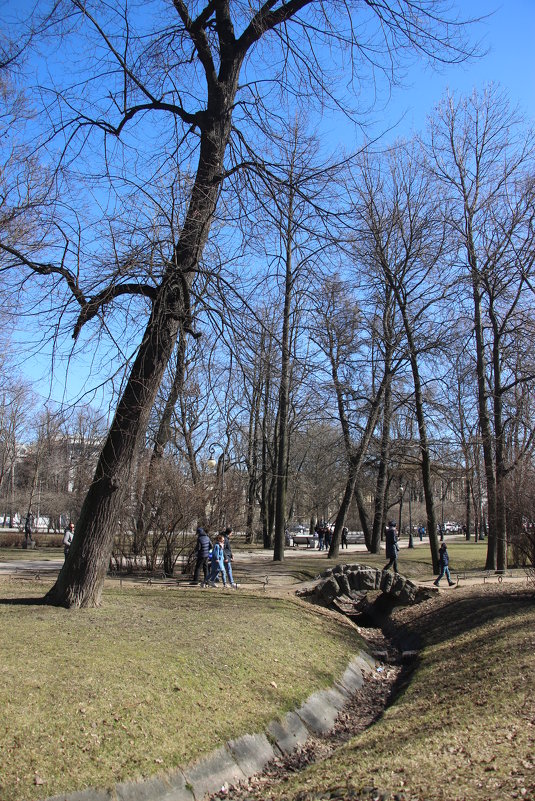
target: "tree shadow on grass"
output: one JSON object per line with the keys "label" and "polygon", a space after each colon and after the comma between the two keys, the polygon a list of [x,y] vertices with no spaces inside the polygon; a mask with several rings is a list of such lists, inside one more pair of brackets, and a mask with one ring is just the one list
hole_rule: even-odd
{"label": "tree shadow on grass", "polygon": [[[417,613],[418,606],[415,607],[416,615],[407,626],[397,628],[398,637],[403,629],[414,637],[415,635],[426,645],[436,645],[477,629],[484,625],[506,619],[523,609],[532,608],[535,600],[532,590],[511,590],[498,586],[496,590],[480,592],[474,587],[472,591],[460,598],[453,597],[444,599],[442,603],[422,612],[419,617]],[[510,625],[514,628],[515,624],[513,620]]]}
{"label": "tree shadow on grass", "polygon": [[44,595],[39,597],[21,598],[0,598],[0,605],[15,606],[46,606],[50,605],[46,601]]}

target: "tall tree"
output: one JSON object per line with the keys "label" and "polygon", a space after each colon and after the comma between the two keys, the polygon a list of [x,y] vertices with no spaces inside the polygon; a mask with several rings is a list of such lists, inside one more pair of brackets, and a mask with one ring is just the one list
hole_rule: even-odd
{"label": "tall tree", "polygon": [[380,272],[389,286],[402,323],[412,378],[414,406],[418,429],[421,468],[427,515],[427,525],[434,571],[438,574],[438,546],[431,471],[431,456],[426,415],[424,381],[421,362],[424,354],[433,352],[441,343],[434,309],[443,292],[437,268],[444,256],[446,240],[444,223],[439,213],[430,188],[429,176],[420,167],[413,148],[399,145],[390,154],[383,171],[372,165],[368,159],[364,160],[361,173],[360,207],[361,223],[360,227],[361,244],[356,246],[362,260]]}
{"label": "tall tree", "polygon": [[509,345],[513,331],[517,331],[525,296],[532,303],[530,277],[533,266],[533,184],[534,134],[527,129],[518,113],[510,108],[504,95],[494,86],[482,93],[459,99],[448,95],[439,106],[430,124],[430,162],[442,193],[449,201],[449,222],[457,239],[462,272],[460,278],[465,281],[471,293],[479,424],[485,472],[489,530],[486,568],[502,570],[506,568],[505,465],[504,393],[518,382],[517,376],[510,385],[506,378]]}

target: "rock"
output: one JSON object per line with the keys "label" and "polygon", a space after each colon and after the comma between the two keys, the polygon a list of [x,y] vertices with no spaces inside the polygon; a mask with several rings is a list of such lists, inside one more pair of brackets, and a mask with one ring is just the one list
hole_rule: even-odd
{"label": "rock", "polygon": [[390,594],[394,595],[399,596],[405,586],[406,580],[404,577],[399,574],[395,574],[393,578],[392,584],[390,590]]}
{"label": "rock", "polygon": [[343,573],[336,576],[336,579],[339,585],[341,593],[348,595],[351,591],[351,589],[347,575]]}
{"label": "rock", "polygon": [[376,575],[377,571],[372,568],[363,568],[359,571],[360,577],[360,585],[359,589],[366,590],[374,590],[376,587]]}
{"label": "rock", "polygon": [[316,588],[316,594],[321,598],[328,603],[331,603],[333,599],[340,594],[340,587],[334,576],[330,576],[319,583]]}
{"label": "rock", "polygon": [[383,569],[382,576],[380,582],[380,590],[384,593],[389,592],[392,586],[394,577],[392,573]]}

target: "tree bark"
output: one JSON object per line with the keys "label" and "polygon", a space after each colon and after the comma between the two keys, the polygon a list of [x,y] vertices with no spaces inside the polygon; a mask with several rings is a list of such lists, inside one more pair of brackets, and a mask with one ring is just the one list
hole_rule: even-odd
{"label": "tree bark", "polygon": [[360,484],[357,482],[355,487],[354,494],[359,514],[360,521],[364,536],[365,543],[368,550],[371,552],[372,530],[370,526],[369,517],[365,505]]}

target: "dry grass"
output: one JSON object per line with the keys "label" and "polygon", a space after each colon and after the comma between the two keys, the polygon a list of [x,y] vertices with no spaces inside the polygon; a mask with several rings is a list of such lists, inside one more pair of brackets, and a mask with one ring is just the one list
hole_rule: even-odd
{"label": "dry grass", "polygon": [[[107,588],[102,609],[72,612],[39,604],[45,586],[0,581],[0,798],[4,801],[29,801],[88,786],[103,786],[172,769],[247,731],[260,731],[267,721],[299,705],[304,698],[339,675],[359,645],[354,630],[301,604],[250,593],[140,587]],[[394,611],[395,622],[416,632],[426,645],[410,683],[379,722],[328,760],[272,792],[272,798],[294,801],[298,799],[358,798],[363,786],[377,786],[408,799],[462,799],[480,801],[508,798],[535,799],[535,606],[529,594],[494,584],[447,591],[418,607]],[[484,544],[458,542],[448,545],[454,568],[483,568],[486,551]],[[401,551],[401,571],[415,578],[432,578],[428,547]],[[313,576],[333,562],[304,555],[269,567],[268,571]],[[385,558],[344,552],[337,561],[358,561],[382,567]]]}
{"label": "dry grass", "polygon": [[360,645],[354,628],[326,619],[302,603],[239,592],[136,588],[106,590],[102,609],[73,611],[39,605],[44,585],[21,584],[0,582],[0,650],[2,654],[0,690],[0,798],[4,801],[29,801],[88,786],[104,786],[184,765],[234,736],[263,729],[264,723],[296,706],[314,690],[331,684],[343,671],[350,657]]}

